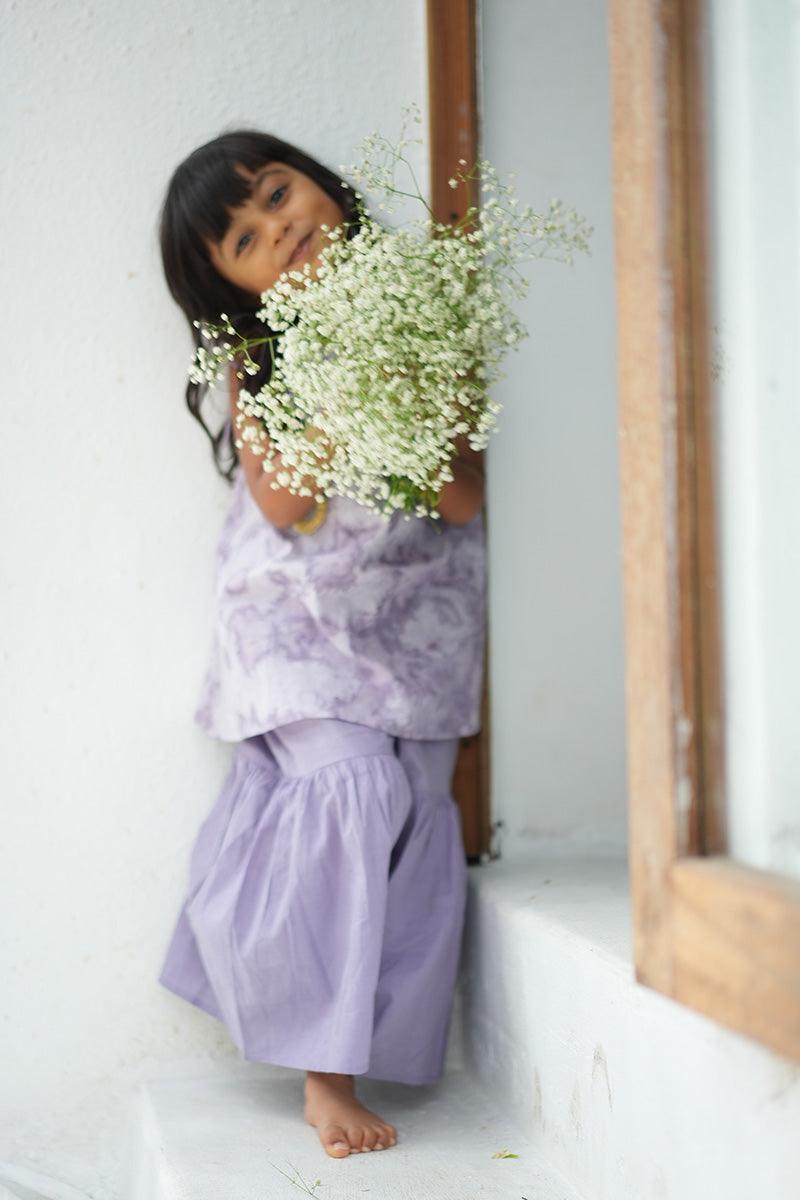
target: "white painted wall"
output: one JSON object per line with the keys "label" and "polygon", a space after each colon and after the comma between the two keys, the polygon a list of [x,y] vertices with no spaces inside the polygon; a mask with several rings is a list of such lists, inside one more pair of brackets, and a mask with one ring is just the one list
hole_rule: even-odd
{"label": "white painted wall", "polygon": [[[194,730],[192,715],[210,636],[212,551],[228,493],[213,471],[205,438],[183,408],[182,388],[190,350],[189,331],[163,285],[154,227],[171,169],[195,146],[235,124],[256,124],[302,146],[334,167],[352,161],[356,144],[376,127],[394,136],[403,104],[417,100],[427,128],[424,0],[301,0],[184,0],[92,3],[75,0],[9,0],[0,29],[4,70],[2,193],[5,395],[2,488],[2,754],[3,836],[0,842],[2,985],[0,1004],[0,1156],[80,1178],[95,1141],[131,1082],[171,1057],[228,1058],[232,1052],[222,1028],[158,986],[156,976],[185,884],[188,850],[200,821],[215,797],[230,752]],[[422,187],[428,186],[425,151],[418,162]]]}
{"label": "white painted wall", "polygon": [[[189,335],[162,282],[154,230],[169,172],[195,145],[236,124],[255,124],[297,142],[335,168],[374,127],[393,133],[403,104],[416,99],[427,119],[424,0],[341,0],[335,10],[323,0],[233,0],[222,8],[206,1],[10,2],[2,25],[4,278],[13,302],[3,332],[8,376],[3,473],[2,791],[5,801],[2,847],[0,1157],[83,1183],[100,1200],[115,1170],[105,1132],[117,1126],[131,1083],[176,1062],[187,1072],[236,1062],[222,1027],[157,986],[156,975],[183,891],[189,846],[221,783],[229,752],[196,732],[191,720],[210,635],[212,551],[227,498],[201,434],[183,408],[182,391]],[[497,812],[512,833],[570,834],[624,845],[625,815],[622,653],[609,151],[604,4],[486,0],[482,13],[484,152],[503,170],[515,170],[520,195],[542,205],[554,194],[577,206],[596,226],[593,256],[573,268],[540,263],[525,316],[535,335],[508,364],[501,431],[490,451],[490,505],[494,790]],[[428,185],[424,147],[416,160],[421,184]]]}
{"label": "white painted wall", "polygon": [[800,20],[800,8],[786,0],[716,0],[708,6],[707,55],[710,78],[709,99],[710,168],[714,186],[711,205],[713,317],[718,372],[717,407],[727,750],[727,802],[731,855],[744,863],[800,877],[800,740],[796,734],[800,702],[800,486],[798,482],[800,435]]}
{"label": "white painted wall", "polygon": [[481,0],[483,152],[503,173],[514,170],[520,202],[544,208],[553,196],[578,209],[594,227],[592,258],[580,257],[572,268],[552,262],[531,265],[532,286],[521,314],[533,336],[508,360],[507,377],[495,393],[504,406],[496,438],[489,448],[490,606],[493,788],[495,815],[505,821],[508,842],[526,836],[564,836],[625,848],[626,817],[621,537],[618,471],[609,88],[605,3],[592,0]]}

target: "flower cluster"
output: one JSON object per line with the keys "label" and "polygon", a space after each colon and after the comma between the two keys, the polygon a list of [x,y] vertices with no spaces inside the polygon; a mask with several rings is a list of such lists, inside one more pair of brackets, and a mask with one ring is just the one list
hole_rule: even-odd
{"label": "flower cluster", "polygon": [[[271,486],[318,497],[344,495],[387,516],[395,511],[435,517],[438,493],[452,477],[453,439],[465,436],[473,450],[486,447],[501,407],[488,397],[505,353],[529,336],[512,309],[512,300],[524,297],[529,282],[516,265],[530,258],[556,257],[571,263],[574,250],[588,250],[589,226],[555,200],[544,215],[518,206],[511,185],[501,183],[489,161],[481,160],[469,170],[463,159],[449,184],[455,188],[481,186],[481,208],[471,205],[457,226],[438,223],[420,192],[402,140],[395,146],[375,133],[364,141],[362,163],[342,168],[362,187],[393,197],[410,196],[424,205],[427,216],[408,228],[386,229],[363,208],[359,231],[348,240],[343,226],[322,229],[326,237],[315,278],[307,262],[302,270],[285,272],[263,297],[259,317],[272,333],[261,339],[239,338],[224,313],[221,325],[200,327],[211,348],[199,348],[190,374],[195,380],[220,378],[226,362],[239,360],[249,375],[257,371],[249,349],[266,340],[273,355],[270,381],[254,395],[242,388],[238,399],[240,440],[264,456],[264,469],[275,474]],[[394,176],[400,163],[406,166],[416,191],[399,189]],[[377,208],[392,213],[392,204],[384,201]]]}

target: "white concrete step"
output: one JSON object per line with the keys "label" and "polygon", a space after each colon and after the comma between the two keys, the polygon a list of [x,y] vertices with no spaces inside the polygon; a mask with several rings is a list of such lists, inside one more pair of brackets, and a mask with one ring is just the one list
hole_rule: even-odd
{"label": "white concrete step", "polygon": [[527,845],[520,838],[508,857],[470,870],[462,997],[466,1053],[462,1065],[484,1084],[503,1111],[513,1112],[542,1155],[592,1200],[794,1200],[800,1196],[800,1066],[635,981],[631,949],[631,917],[626,859],[594,855],[579,846]]}
{"label": "white concrete step", "polygon": [[[542,1159],[535,1145],[508,1116],[481,1095],[463,1070],[449,1070],[438,1084],[419,1088],[362,1079],[356,1086],[361,1099],[398,1128],[398,1145],[384,1151],[352,1154],[341,1161],[330,1158],[321,1147],[316,1131],[302,1117],[303,1073],[259,1066],[253,1079],[240,1072],[229,1078],[150,1082],[140,1088],[138,1120],[124,1200],[292,1200],[307,1194],[325,1200],[508,1200],[582,1200]],[[517,1158],[493,1156],[508,1150]]]}

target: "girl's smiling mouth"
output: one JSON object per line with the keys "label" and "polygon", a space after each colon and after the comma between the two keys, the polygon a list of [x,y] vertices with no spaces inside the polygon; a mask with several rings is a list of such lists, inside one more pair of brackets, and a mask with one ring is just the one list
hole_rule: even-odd
{"label": "girl's smiling mouth", "polygon": [[292,254],[287,264],[287,267],[292,265],[308,248],[312,234],[310,231],[298,244]]}

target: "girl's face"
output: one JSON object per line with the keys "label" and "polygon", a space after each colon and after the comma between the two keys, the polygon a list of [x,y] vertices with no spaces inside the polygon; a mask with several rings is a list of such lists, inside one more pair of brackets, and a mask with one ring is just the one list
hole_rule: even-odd
{"label": "girl's face", "polygon": [[270,162],[252,174],[243,167],[236,167],[240,174],[252,184],[252,194],[243,205],[233,209],[230,227],[220,243],[207,242],[211,263],[223,277],[253,295],[259,295],[272,287],[282,273],[288,270],[301,270],[304,262],[310,262],[312,276],[316,278],[319,251],[329,242],[319,227],[324,223],[333,229],[344,220],[343,210],[316,182],[300,171],[279,162]]}

